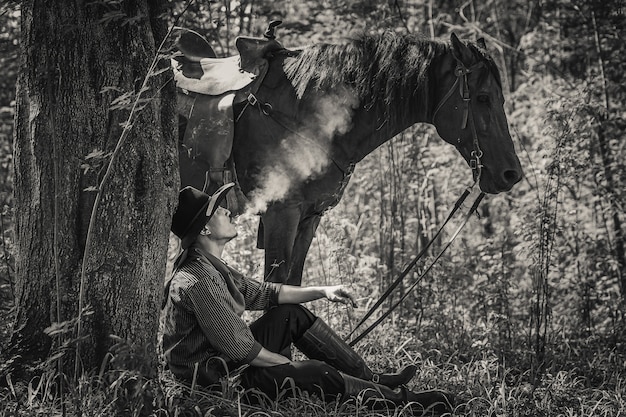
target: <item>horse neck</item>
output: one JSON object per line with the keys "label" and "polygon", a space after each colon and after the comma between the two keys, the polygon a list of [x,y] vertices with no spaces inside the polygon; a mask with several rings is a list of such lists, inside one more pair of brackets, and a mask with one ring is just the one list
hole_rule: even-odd
{"label": "horse neck", "polygon": [[345,150],[345,154],[350,154],[350,160],[355,163],[361,160],[370,153],[400,133],[416,123],[431,123],[434,105],[432,97],[432,87],[435,82],[433,75],[430,70],[422,83],[415,91],[412,101],[412,110],[409,116],[401,116],[402,111],[396,112],[388,108],[383,99],[377,100],[370,110],[366,110],[362,102],[354,116],[353,129],[345,135],[344,139],[347,146]]}

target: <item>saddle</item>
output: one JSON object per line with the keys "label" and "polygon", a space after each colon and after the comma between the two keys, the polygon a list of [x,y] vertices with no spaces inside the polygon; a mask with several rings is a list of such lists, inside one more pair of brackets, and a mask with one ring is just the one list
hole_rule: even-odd
{"label": "saddle", "polygon": [[273,52],[286,50],[274,37],[275,28],[281,21],[271,22],[263,38],[245,37],[238,37],[235,42],[239,55],[218,59],[213,49],[205,38],[196,32],[185,29],[179,29],[175,45],[177,52],[171,60],[172,68],[177,89],[191,99],[191,104],[186,106],[187,127],[184,134],[181,155],[198,161],[206,168],[204,190],[232,181],[238,184],[231,156],[234,133],[234,122],[233,105],[247,100],[250,94],[256,93],[268,71],[269,65],[268,58]]}
{"label": "saddle", "polygon": [[179,53],[173,58],[172,66],[177,87],[190,92],[209,95],[219,95],[233,91],[238,92],[256,80],[261,81],[266,73],[268,65],[267,57],[273,52],[286,49],[274,37],[275,28],[283,22],[279,21],[271,21],[263,38],[247,37],[239,36],[235,42],[239,55],[223,58],[217,58],[213,49],[205,38],[196,32],[186,29],[179,28],[179,35],[175,45]]}

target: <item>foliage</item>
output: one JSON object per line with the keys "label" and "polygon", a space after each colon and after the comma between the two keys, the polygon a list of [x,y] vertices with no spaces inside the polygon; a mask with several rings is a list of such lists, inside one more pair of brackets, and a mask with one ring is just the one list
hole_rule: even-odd
{"label": "foliage", "polygon": [[[626,272],[619,250],[624,238],[626,93],[622,85],[626,47],[619,35],[624,32],[624,4],[621,0],[597,1],[550,0],[542,2],[475,0],[468,2],[317,0],[307,2],[245,0],[201,2],[171,2],[172,17],[186,8],[179,24],[207,35],[219,56],[233,55],[236,35],[261,36],[269,20],[283,19],[276,35],[285,46],[337,41],[361,31],[410,31],[445,38],[452,29],[463,37],[484,37],[505,78],[508,116],[526,176],[508,195],[489,196],[444,258],[395,313],[358,346],[359,352],[379,369],[393,369],[410,362],[421,366],[411,385],[417,388],[444,388],[456,393],[460,404],[453,415],[568,416],[612,416],[626,413],[623,280]],[[345,283],[355,291],[361,308],[354,311],[319,301],[310,307],[345,335],[433,234],[468,181],[468,169],[430,127],[416,125],[360,162],[340,204],[324,216],[310,250],[304,283]],[[226,381],[223,397],[175,383],[165,370],[154,376],[141,367],[141,356],[121,340],[98,375],[85,375],[78,382],[68,378],[62,399],[56,391],[63,376],[56,374],[54,360],[42,365],[41,377],[32,381],[10,381],[0,392],[0,401],[10,405],[1,415],[47,415],[88,411],[95,416],[116,412],[128,415],[355,415],[354,405],[325,404],[314,398],[288,399],[259,409],[242,406],[236,380]],[[262,253],[254,248],[257,218],[240,219],[240,239],[229,247],[229,260],[257,278],[262,274]],[[9,222],[3,226],[3,262],[0,266],[0,290],[9,291],[12,251]],[[3,59],[4,72],[0,79],[0,106],[9,106],[16,71]],[[0,118],[1,170],[10,160],[10,116]],[[0,13],[4,28],[9,28],[0,39],[15,52],[17,32],[15,15]],[[440,240],[416,270],[422,270],[446,240]],[[415,271],[397,291],[402,294],[417,276]],[[10,220],[10,198],[3,195],[4,212]]]}

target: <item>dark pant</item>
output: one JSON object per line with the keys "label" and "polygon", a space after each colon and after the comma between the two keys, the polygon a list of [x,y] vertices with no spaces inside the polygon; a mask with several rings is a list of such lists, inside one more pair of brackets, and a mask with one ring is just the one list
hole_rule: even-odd
{"label": "dark pant", "polygon": [[[331,399],[344,392],[344,386],[343,379],[337,370],[324,362],[313,360],[292,362],[288,364],[269,367],[260,367],[250,366],[243,371],[241,382],[242,386],[252,392],[256,389],[261,391],[271,399],[276,399],[281,394],[291,396],[299,390],[318,395],[326,399]],[[279,353],[301,338],[304,333],[311,327],[316,318],[308,309],[299,305],[284,304],[272,309],[265,314],[250,326],[252,332],[256,340],[264,347],[272,352]]]}

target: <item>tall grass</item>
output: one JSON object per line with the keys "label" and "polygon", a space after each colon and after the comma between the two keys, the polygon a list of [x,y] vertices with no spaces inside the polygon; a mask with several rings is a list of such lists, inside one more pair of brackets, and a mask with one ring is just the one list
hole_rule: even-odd
{"label": "tall grass", "polygon": [[[414,338],[407,342],[405,332],[395,326],[383,325],[358,350],[373,367],[382,370],[394,369],[408,363],[419,364],[419,371],[408,387],[416,390],[436,388],[449,390],[457,396],[457,406],[452,416],[616,416],[626,413],[626,387],[623,366],[626,356],[602,349],[601,340],[588,345],[586,353],[579,346],[563,343],[559,355],[564,363],[547,368],[539,384],[532,386],[529,369],[515,363],[509,364],[480,347],[471,352],[446,353],[446,348],[423,350],[424,344]],[[221,394],[175,381],[169,372],[162,369],[156,375],[147,369],[141,353],[120,339],[97,374],[84,374],[76,381],[58,373],[53,360],[40,364],[40,376],[29,381],[13,381],[6,375],[0,390],[0,417],[19,416],[242,416],[399,416],[410,415],[409,410],[397,409],[384,413],[368,411],[358,399],[345,402],[339,401],[326,404],[317,398],[301,393],[290,399],[287,389],[277,402],[264,402],[255,406],[245,405],[242,400],[243,390],[235,376],[224,380]],[[62,401],[56,394],[55,384],[59,377],[66,379],[68,390]],[[594,367],[598,373],[588,373],[589,367]],[[469,354],[473,359],[464,360]]]}

